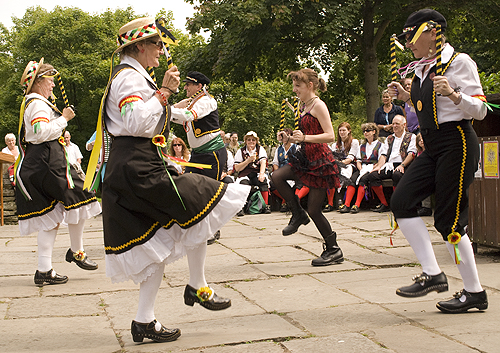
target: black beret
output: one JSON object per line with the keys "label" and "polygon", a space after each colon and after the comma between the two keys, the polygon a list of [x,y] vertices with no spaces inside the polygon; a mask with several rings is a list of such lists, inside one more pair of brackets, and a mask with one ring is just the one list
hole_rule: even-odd
{"label": "black beret", "polygon": [[444,32],[447,26],[446,20],[442,14],[435,10],[429,9],[423,9],[412,13],[407,19],[403,29],[403,33],[397,36],[399,37],[403,37],[409,34],[408,40],[411,40],[418,30],[422,24],[427,22],[431,25],[437,24],[441,25],[441,31]]}
{"label": "black beret", "polygon": [[197,83],[204,85],[208,85],[210,83],[210,79],[209,79],[203,74],[199,72],[195,71],[191,71],[189,72],[188,72],[186,77],[184,80],[184,82],[188,82]]}

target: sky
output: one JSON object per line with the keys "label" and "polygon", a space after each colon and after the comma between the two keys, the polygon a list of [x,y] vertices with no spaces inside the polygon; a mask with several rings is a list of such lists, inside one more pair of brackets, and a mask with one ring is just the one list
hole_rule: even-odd
{"label": "sky", "polygon": [[151,1],[111,0],[83,0],[78,1],[74,0],[1,0],[2,4],[0,14],[0,22],[10,29],[13,25],[11,18],[13,16],[18,18],[22,18],[27,8],[39,5],[49,11],[58,5],[62,7],[77,7],[88,13],[101,13],[108,9],[126,8],[131,5],[136,14],[146,14],[153,17],[163,8],[173,11],[174,17],[174,27],[185,32],[185,27],[186,17],[190,17],[194,12],[193,6],[181,0]]}

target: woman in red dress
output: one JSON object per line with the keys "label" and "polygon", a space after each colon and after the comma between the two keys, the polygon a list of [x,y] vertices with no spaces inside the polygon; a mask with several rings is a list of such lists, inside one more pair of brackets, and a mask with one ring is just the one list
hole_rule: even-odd
{"label": "woman in red dress", "polygon": [[[316,94],[318,90],[326,91],[326,84],[324,80],[319,78],[316,72],[311,69],[303,69],[289,74],[293,82],[293,90],[302,103],[300,108],[301,114],[298,130],[293,131],[292,140],[299,145],[296,152],[289,156],[289,164],[275,171],[272,176],[273,183],[292,210],[292,216],[287,226],[283,229],[282,234],[286,236],[295,233],[300,225],[309,223],[309,214],[325,241],[323,246],[324,250],[321,256],[312,261],[312,266],[323,266],[343,262],[343,254],[336,241],[336,234],[331,228],[330,224],[323,214],[321,208],[326,195],[326,189],[339,187],[339,168],[331,150],[327,144],[335,141],[334,132],[327,106]],[[301,206],[299,200],[286,180],[300,181],[310,189],[308,200],[307,213]]]}

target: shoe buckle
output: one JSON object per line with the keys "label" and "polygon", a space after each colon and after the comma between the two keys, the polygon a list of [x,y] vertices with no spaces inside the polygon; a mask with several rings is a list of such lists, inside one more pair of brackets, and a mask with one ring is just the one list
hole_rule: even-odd
{"label": "shoe buckle", "polygon": [[419,283],[424,283],[431,280],[431,276],[428,275],[424,273],[421,274],[413,277],[412,280]]}
{"label": "shoe buckle", "polygon": [[462,295],[465,295],[464,291],[465,293],[465,290],[463,289],[461,290],[456,292],[453,296],[454,298],[458,299],[462,297]]}

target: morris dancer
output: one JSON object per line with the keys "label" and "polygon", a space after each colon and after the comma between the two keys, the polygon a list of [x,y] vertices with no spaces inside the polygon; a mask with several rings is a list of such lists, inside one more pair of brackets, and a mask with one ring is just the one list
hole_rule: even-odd
{"label": "morris dancer", "polygon": [[100,121],[104,120],[107,130],[113,139],[103,183],[103,216],[107,274],[114,283],[131,279],[136,283],[140,283],[139,302],[136,316],[131,325],[131,332],[134,342],[142,342],[145,337],[157,342],[173,341],[180,336],[180,329],[167,329],[156,320],[154,309],[155,299],[162,280],[165,266],[187,255],[190,273],[189,281],[184,290],[184,304],[192,306],[197,303],[210,310],[222,310],[231,306],[231,300],[218,297],[208,285],[204,274],[207,240],[242,208],[250,188],[236,184],[226,184],[198,174],[177,174],[174,166],[168,166],[160,150],[165,147],[168,131],[168,97],[177,90],[179,83],[179,73],[175,65],[166,72],[159,89],[145,68],[158,66],[163,47],[154,19],[147,17],[134,20],[120,28],[118,40],[121,64],[114,68],[102,102]]}
{"label": "morris dancer", "polygon": [[436,260],[427,228],[417,213],[417,207],[423,199],[434,193],[436,202],[434,218],[436,228],[441,234],[451,255],[455,260],[465,287],[450,300],[437,302],[437,309],[447,313],[461,313],[473,308],[484,310],[488,307],[487,296],[480,283],[470,240],[465,230],[468,220],[468,199],[467,190],[473,179],[478,166],[479,154],[478,141],[471,124],[472,119],[482,120],[485,116],[487,109],[483,103],[484,97],[475,62],[467,54],[457,53],[448,43],[441,47],[441,31],[445,31],[447,24],[445,18],[436,10],[424,9],[413,13],[408,17],[401,36],[406,38],[406,45],[420,61],[414,64],[415,72],[410,94],[397,82],[392,82],[388,85],[391,95],[403,101],[411,101],[416,110],[426,150],[412,164],[402,178],[391,199],[391,208],[403,233],[410,244],[422,266],[423,273],[415,278],[415,284],[397,289],[396,294],[406,297],[421,297],[432,291],[442,292],[448,290],[448,283]]}
{"label": "morris dancer", "polygon": [[[217,180],[221,180],[221,176],[226,165],[227,161],[227,151],[220,133],[220,128],[217,104],[216,100],[209,94],[206,87],[211,81],[203,74],[196,71],[192,71],[187,74],[184,87],[188,98],[176,103],[171,109],[171,120],[176,123],[183,124],[187,135],[188,143],[192,150],[189,162],[211,165],[211,169],[203,168],[186,167],[185,172],[202,174]],[[220,238],[220,230],[219,230],[207,241],[210,245]]]}
{"label": "morris dancer", "polygon": [[75,115],[74,110],[68,106],[61,112],[48,100],[55,86],[54,81],[57,72],[52,65],[43,62],[43,57],[40,62],[30,61],[26,67],[21,79],[21,84],[25,90],[25,97],[21,106],[21,119],[19,129],[19,146],[25,145],[25,153],[22,149],[16,167],[16,197],[20,234],[26,236],[38,230],[37,244],[38,248],[38,267],[33,280],[38,287],[47,284],[62,284],[68,282],[68,277],[55,272],[52,267],[52,252],[60,223],[68,223],[71,245],[66,254],[66,261],[75,263],[81,268],[87,270],[96,270],[99,266],[87,257],[83,245],[83,232],[85,220],[95,216],[102,211],[94,193],[83,191],[83,182],[78,176],[76,169],[70,165],[64,146],[64,139],[61,135],[68,123]]}

